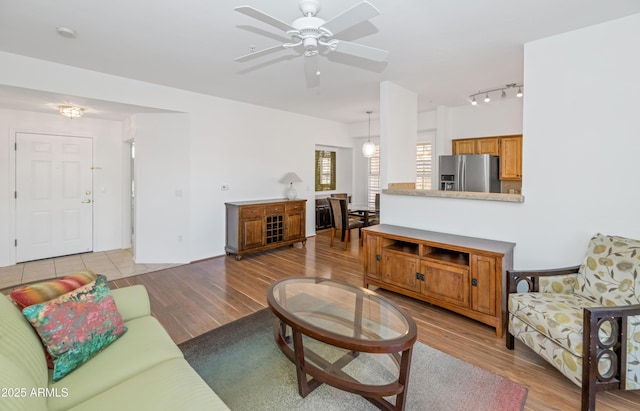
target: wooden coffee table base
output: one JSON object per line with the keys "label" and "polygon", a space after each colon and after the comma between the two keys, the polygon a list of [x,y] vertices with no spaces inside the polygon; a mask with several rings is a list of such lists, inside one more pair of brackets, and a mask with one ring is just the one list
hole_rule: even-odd
{"label": "wooden coffee table base", "polygon": [[[273,327],[275,339],[281,351],[296,367],[299,395],[304,398],[321,384],[325,383],[341,390],[360,395],[380,409],[385,410],[404,410],[407,391],[406,384],[408,380],[412,353],[412,346],[400,353],[388,353],[399,367],[399,375],[397,380],[389,384],[383,385],[376,385],[362,384],[341,370],[360,354],[356,351],[349,351],[335,362],[331,363],[309,349],[303,347],[303,334],[294,328],[290,328],[277,317]],[[395,405],[384,398],[396,395]],[[321,364],[324,370],[305,360],[305,356],[317,364]],[[292,330],[292,336],[286,333],[288,328]],[[307,375],[312,377],[309,381]],[[293,350],[290,344],[293,343]]]}

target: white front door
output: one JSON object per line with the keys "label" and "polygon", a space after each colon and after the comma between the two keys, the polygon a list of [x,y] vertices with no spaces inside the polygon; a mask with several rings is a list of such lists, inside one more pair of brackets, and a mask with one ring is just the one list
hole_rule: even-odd
{"label": "white front door", "polygon": [[92,139],[88,138],[26,133],[16,133],[16,216],[17,262],[21,262],[78,253],[92,251],[93,206],[92,167]]}

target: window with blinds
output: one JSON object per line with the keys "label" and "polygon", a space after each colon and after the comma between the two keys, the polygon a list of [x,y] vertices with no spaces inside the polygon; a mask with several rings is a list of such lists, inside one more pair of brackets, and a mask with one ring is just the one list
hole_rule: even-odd
{"label": "window with blinds", "polygon": [[315,150],[315,191],[321,191],[336,190],[336,152],[323,150]]}
{"label": "window with blinds", "polygon": [[[432,157],[432,153],[431,142],[419,142],[416,146],[416,189],[431,189]],[[368,181],[367,202],[370,207],[375,207],[375,195],[380,192],[380,160],[379,145],[376,145],[376,150],[373,156],[369,158],[368,173]]]}
{"label": "window with blinds", "polygon": [[367,203],[370,208],[375,208],[375,197],[377,193],[380,193],[380,160],[379,145],[376,145],[375,152],[373,156],[369,158],[368,168],[367,199]]}
{"label": "window with blinds", "polygon": [[431,142],[417,142],[416,159],[416,189],[423,189],[427,190],[432,188],[431,180],[432,166],[432,155]]}

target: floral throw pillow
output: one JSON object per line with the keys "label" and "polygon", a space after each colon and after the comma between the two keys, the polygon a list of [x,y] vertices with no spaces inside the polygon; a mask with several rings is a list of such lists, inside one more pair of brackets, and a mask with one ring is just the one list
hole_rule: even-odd
{"label": "floral throw pillow", "polygon": [[29,306],[23,309],[23,314],[36,330],[53,359],[54,364],[53,381],[57,381],[84,363],[123,334],[126,330],[121,316],[110,293],[105,276],[99,275],[96,280],[59,297],[42,303]]}

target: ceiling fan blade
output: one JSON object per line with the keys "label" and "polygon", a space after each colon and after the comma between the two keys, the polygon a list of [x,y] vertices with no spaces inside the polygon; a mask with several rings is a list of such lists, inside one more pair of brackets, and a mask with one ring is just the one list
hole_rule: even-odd
{"label": "ceiling fan blade", "polygon": [[254,18],[279,29],[286,32],[295,29],[288,24],[280,20],[265,13],[250,6],[240,6],[233,9],[241,13]]}
{"label": "ceiling fan blade", "polygon": [[338,40],[331,40],[332,45],[331,50],[342,53],[374,61],[381,62],[385,61],[389,55],[388,51],[359,44]]}
{"label": "ceiling fan blade", "polygon": [[347,10],[327,21],[322,27],[327,29],[334,35],[344,30],[367,20],[380,14],[379,10],[367,1],[359,3]]}
{"label": "ceiling fan blade", "polygon": [[241,56],[234,59],[234,61],[243,62],[251,59],[257,57],[265,55],[285,48],[284,45],[280,44],[280,45],[273,46],[268,48]]}

